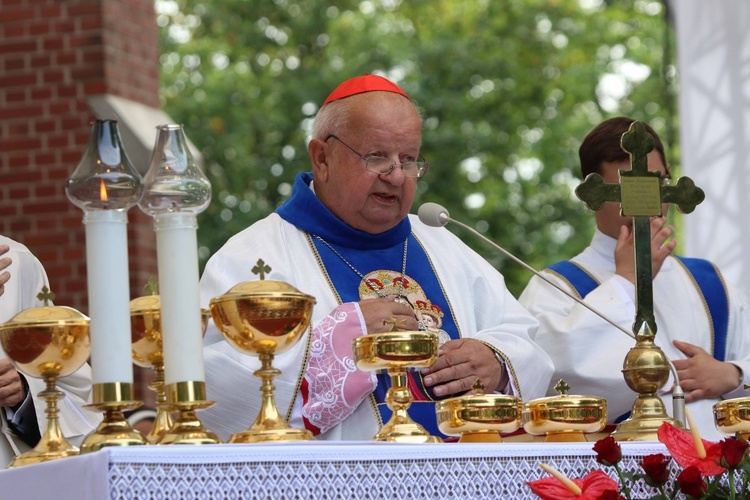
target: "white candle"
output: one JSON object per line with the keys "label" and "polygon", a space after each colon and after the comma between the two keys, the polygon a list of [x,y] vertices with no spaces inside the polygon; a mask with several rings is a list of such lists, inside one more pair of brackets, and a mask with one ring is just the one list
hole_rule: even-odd
{"label": "white candle", "polygon": [[161,317],[165,375],[165,384],[194,381],[205,382],[202,342],[203,331],[201,321],[197,243],[197,220],[195,214],[184,212],[168,212],[155,215],[159,285],[161,305]]}
{"label": "white candle", "polygon": [[92,382],[98,384],[119,382],[133,384],[133,374],[131,352],[130,303],[127,237],[127,215],[125,211],[105,210],[88,210],[84,214],[86,241],[88,296],[90,327]]}

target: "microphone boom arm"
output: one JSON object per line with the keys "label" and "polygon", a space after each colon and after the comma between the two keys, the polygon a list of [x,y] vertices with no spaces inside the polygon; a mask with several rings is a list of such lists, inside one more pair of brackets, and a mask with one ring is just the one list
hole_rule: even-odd
{"label": "microphone boom arm", "polygon": [[[419,217],[422,222],[432,227],[442,227],[451,222],[460,226],[481,239],[538,277],[581,305],[588,309],[599,317],[630,337],[636,339],[635,335],[599,311],[595,308],[539,272],[532,267],[473,228],[451,217],[445,208],[435,203],[424,203],[419,210]],[[680,385],[678,373],[671,360],[667,359],[674,381],[674,386],[672,392],[674,418],[685,425],[685,408],[684,393]]]}
{"label": "microphone boom arm", "polygon": [[591,311],[627,335],[634,339],[636,338],[634,334],[612,320],[599,311],[595,308],[545,276],[503,248],[496,244],[473,228],[448,216],[448,220],[460,226],[469,231],[501,252],[526,269],[530,271],[535,275]]}

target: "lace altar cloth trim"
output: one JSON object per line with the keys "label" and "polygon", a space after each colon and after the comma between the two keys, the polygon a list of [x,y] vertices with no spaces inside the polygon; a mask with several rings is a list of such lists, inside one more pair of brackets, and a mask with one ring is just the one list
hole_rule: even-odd
{"label": "lace altar cloth trim", "polygon": [[[545,444],[541,443],[464,444],[328,443],[312,442],[289,444],[228,445],[112,448],[106,450],[109,454],[109,486],[111,499],[260,499],[275,498],[302,499],[352,499],[515,498],[534,498],[525,482],[548,476],[539,467],[540,462],[550,463],[570,477],[580,477],[601,466],[596,462],[592,443]],[[643,472],[639,465],[641,457],[654,453],[668,453],[661,443],[622,443],[624,471]],[[632,498],[648,498],[658,492],[641,483],[632,493]],[[612,468],[602,468],[616,479]],[[676,476],[676,465],[670,468]]]}

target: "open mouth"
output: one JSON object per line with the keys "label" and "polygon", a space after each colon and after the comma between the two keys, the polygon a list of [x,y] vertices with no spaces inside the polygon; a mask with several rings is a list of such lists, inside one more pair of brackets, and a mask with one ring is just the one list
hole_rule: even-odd
{"label": "open mouth", "polygon": [[380,192],[381,193],[373,193],[374,196],[379,199],[383,201],[391,202],[397,200],[396,196],[392,194]]}

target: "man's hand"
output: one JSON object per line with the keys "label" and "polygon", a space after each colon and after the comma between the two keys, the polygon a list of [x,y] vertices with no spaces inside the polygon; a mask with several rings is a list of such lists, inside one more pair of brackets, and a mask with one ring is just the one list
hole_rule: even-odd
{"label": "man's hand", "polygon": [[366,299],[359,302],[360,309],[365,320],[368,334],[388,332],[393,329],[394,323],[398,330],[418,330],[418,323],[416,319],[412,308],[405,304],[397,302],[395,297],[386,297],[388,298]]}
{"label": "man's hand", "polygon": [[[2,257],[0,260],[0,296],[2,296],[5,290],[4,284],[10,279],[10,273],[4,270],[11,264],[11,259],[8,257]],[[9,251],[9,245],[0,245],[0,256],[1,256]]]}
{"label": "man's hand", "polygon": [[10,360],[6,358],[0,358],[0,407],[12,407],[18,405],[25,399],[26,395],[23,382],[19,374]]}
{"label": "man's hand", "polygon": [[703,349],[690,343],[674,340],[673,344],[689,358],[684,360],[674,360],[673,363],[677,371],[681,386],[685,394],[685,401],[688,403],[702,399],[717,398],[736,389],[739,385],[740,370],[733,364],[717,360]]}
{"label": "man's hand", "polygon": [[[655,279],[665,260],[673,251],[677,243],[675,239],[669,239],[674,231],[673,226],[668,225],[665,217],[653,217],[650,222],[651,240],[652,279]],[[626,226],[621,226],[615,251],[616,273],[635,285],[634,231]]]}
{"label": "man's hand", "polygon": [[425,384],[429,387],[434,387],[434,395],[441,396],[462,393],[470,390],[478,377],[484,386],[487,393],[503,390],[508,382],[508,377],[495,355],[494,351],[478,340],[462,338],[455,340],[450,340],[440,347],[439,356],[435,364],[422,372]]}

